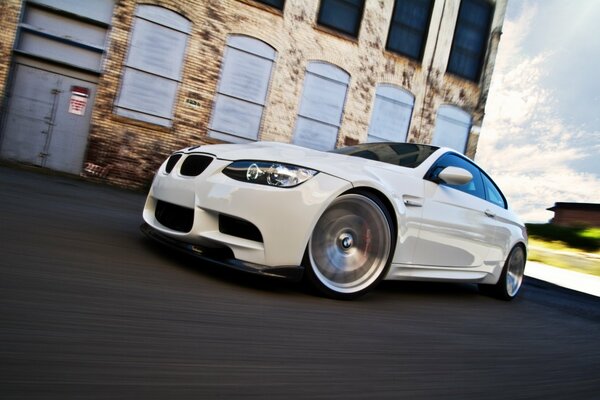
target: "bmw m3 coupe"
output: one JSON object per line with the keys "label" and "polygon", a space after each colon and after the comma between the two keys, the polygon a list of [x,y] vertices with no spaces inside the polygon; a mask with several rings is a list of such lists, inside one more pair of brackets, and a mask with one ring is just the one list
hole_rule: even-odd
{"label": "bmw m3 coupe", "polygon": [[526,259],[527,237],[525,226],[509,209],[506,199],[496,184],[477,164],[451,149],[408,143],[370,143],[324,152],[282,143],[259,142],[250,144],[224,144],[190,147],[173,153],[157,171],[144,207],[142,231],[153,239],[223,265],[259,274],[299,280],[303,278],[323,294],[337,299],[353,299],[371,290],[382,280],[413,280],[469,282],[478,284],[481,290],[507,300],[516,297],[522,283]]}

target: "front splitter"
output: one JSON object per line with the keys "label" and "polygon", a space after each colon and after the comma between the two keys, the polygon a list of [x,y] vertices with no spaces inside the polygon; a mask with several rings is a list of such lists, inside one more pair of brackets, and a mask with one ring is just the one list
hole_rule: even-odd
{"label": "front splitter", "polygon": [[205,249],[197,245],[194,245],[176,240],[158,231],[145,222],[139,227],[144,235],[160,243],[169,247],[193,256],[201,260],[249,273],[265,276],[285,279],[292,281],[301,281],[305,269],[301,266],[267,266],[251,263],[228,257],[222,257],[212,249]]}

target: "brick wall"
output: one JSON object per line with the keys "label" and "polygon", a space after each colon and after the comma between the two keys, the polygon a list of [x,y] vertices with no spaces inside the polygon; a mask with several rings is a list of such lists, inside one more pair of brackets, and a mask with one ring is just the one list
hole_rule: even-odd
{"label": "brick wall", "polygon": [[[6,89],[6,85],[9,72],[12,49],[17,29],[20,14],[21,6],[20,0],[2,0],[0,3],[0,18],[2,29],[0,29],[0,99],[4,99]],[[1,102],[2,106],[4,105],[4,101]]]}
{"label": "brick wall", "polygon": [[585,210],[561,209],[559,210],[555,210],[555,215],[551,222],[554,224],[564,226],[581,226],[600,227],[600,211]]}
{"label": "brick wall", "polygon": [[[435,1],[423,62],[414,61],[384,50],[394,2],[390,0],[367,0],[358,39],[349,38],[316,25],[319,0],[286,0],[284,13],[252,0],[145,0],[144,4],[158,5],[181,14],[192,22],[192,30],[188,40],[181,83],[178,89],[172,128],[166,128],[115,115],[114,108],[122,77],[137,0],[118,0],[115,6],[108,48],[93,110],[86,161],[96,171],[103,171],[100,179],[122,186],[142,187],[148,184],[156,168],[172,151],[189,145],[217,142],[206,135],[215,96],[225,45],[229,34],[245,34],[264,41],[277,51],[260,132],[259,139],[290,142],[294,132],[303,86],[306,67],[310,61],[321,60],[334,64],[350,74],[350,83],[337,145],[351,144],[366,140],[377,83],[392,83],[409,91],[416,97],[408,137],[409,142],[431,142],[438,107],[443,104],[454,104],[473,116],[473,128],[469,139],[467,156],[474,156],[497,45],[507,0],[498,0],[494,22],[496,35],[492,35],[483,78],[480,84],[461,79],[445,73],[460,0]],[[0,90],[4,90],[16,25],[21,4],[19,0],[0,1],[3,28],[0,43]]]}

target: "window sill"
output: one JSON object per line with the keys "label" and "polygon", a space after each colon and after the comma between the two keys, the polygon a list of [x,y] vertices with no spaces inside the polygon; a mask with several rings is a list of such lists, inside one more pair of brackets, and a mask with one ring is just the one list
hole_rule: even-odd
{"label": "window sill", "polygon": [[168,127],[161,125],[143,121],[133,118],[117,114],[114,109],[112,115],[112,120],[119,123],[136,126],[147,129],[154,132],[169,133],[174,131],[173,127]]}
{"label": "window sill", "polygon": [[397,62],[401,62],[413,66],[415,69],[422,68],[423,64],[421,60],[417,60],[408,56],[393,51],[386,49],[384,51],[384,57],[391,59],[392,59]]}
{"label": "window sill", "polygon": [[479,87],[481,83],[481,78],[476,81],[472,80],[472,79],[461,76],[449,71],[445,71],[445,77],[458,82],[474,85],[474,86]]}

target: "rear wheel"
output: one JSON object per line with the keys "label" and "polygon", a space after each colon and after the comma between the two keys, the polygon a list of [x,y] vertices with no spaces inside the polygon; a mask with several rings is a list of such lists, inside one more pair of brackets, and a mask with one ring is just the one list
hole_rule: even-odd
{"label": "rear wheel", "polygon": [[516,297],[521,287],[523,279],[526,260],[525,251],[522,246],[516,246],[510,253],[506,261],[499,280],[496,285],[479,285],[480,290],[483,292],[505,300],[511,300]]}
{"label": "rear wheel", "polygon": [[327,296],[340,299],[352,299],[362,295],[374,287],[383,277],[389,266],[395,234],[390,216],[385,207],[376,197],[361,193],[347,193],[335,199],[318,221],[310,238],[305,259],[308,279],[316,289]]}

